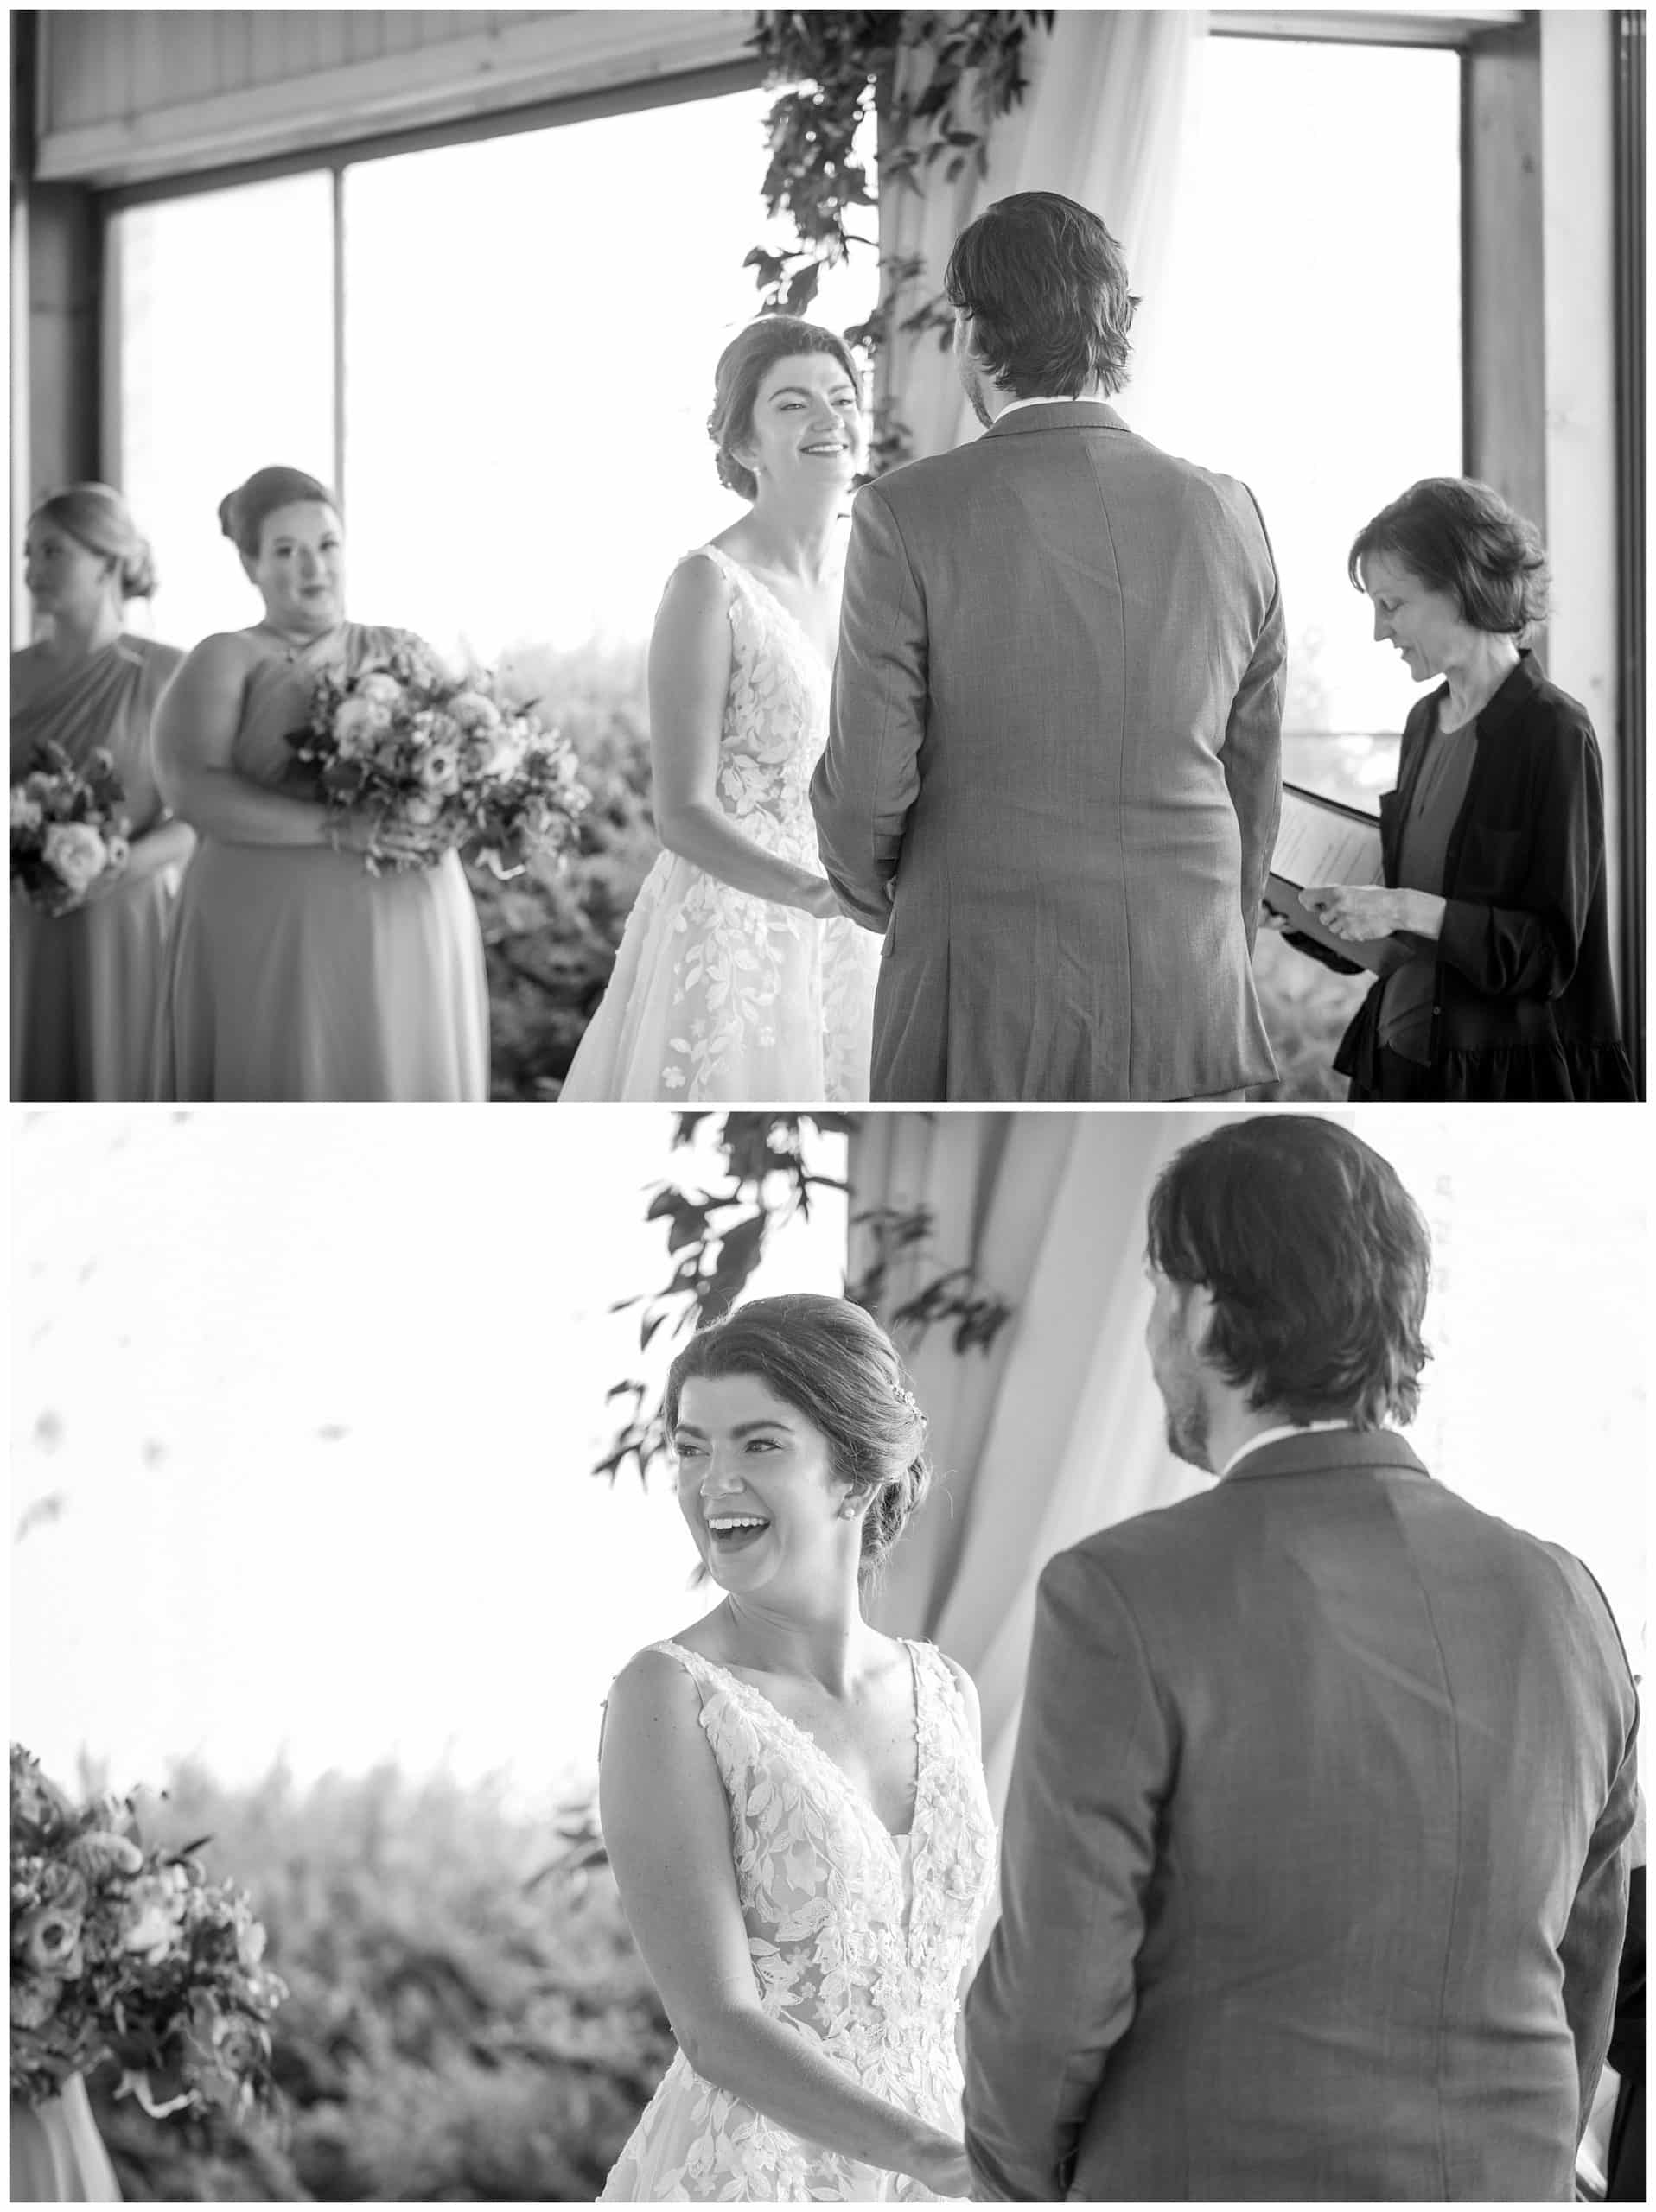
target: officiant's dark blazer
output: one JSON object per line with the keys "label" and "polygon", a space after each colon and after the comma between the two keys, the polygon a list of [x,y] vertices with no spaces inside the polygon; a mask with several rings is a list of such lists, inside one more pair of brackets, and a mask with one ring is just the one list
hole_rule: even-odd
{"label": "officiant's dark blazer", "polygon": [[1251,950],[1279,813],[1284,633],[1275,567],[1258,508],[1245,486],[1159,452],[1103,403],[1060,401],[1003,413],[975,443],[893,470],[859,493],[854,506],[829,740],[812,785],[823,866],[848,910],[885,938],[875,1020],[873,1095],[876,1100],[1064,1101],[1180,1098],[1232,1091],[1276,1074],[1252,980]]}
{"label": "officiant's dark blazer", "polygon": [[[1445,1099],[1634,1100],[1638,1094],[1622,1043],[1610,950],[1601,757],[1587,710],[1548,680],[1528,648],[1477,717],[1474,766],[1445,852],[1443,889],[1449,902],[1436,951],[1430,1055],[1437,1090]],[[1379,799],[1385,882],[1398,883],[1401,841],[1430,739],[1449,695],[1445,685],[1416,702],[1404,723],[1397,788]],[[1341,1040],[1333,1065],[1371,1092],[1379,1091],[1379,989],[1371,990]]]}
{"label": "officiant's dark blazer", "polygon": [[1207,1493],[1092,1535],[1045,1569],[1003,1839],[1002,1918],[967,2003],[966,2134],[978,2196],[1022,2200],[1564,2200],[1609,2035],[1627,1897],[1626,1845],[1634,1814],[1635,1690],[1617,1632],[1596,1583],[1574,1557],[1475,1510],[1430,1478],[1401,1437],[1341,1430],[1264,1445]]}

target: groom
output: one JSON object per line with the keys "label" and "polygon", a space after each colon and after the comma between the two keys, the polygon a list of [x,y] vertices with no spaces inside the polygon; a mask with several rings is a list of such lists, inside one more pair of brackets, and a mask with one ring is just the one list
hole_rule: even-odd
{"label": "groom", "polygon": [[1251,954],[1279,810],[1284,626],[1273,560],[1258,508],[1245,486],[1167,455],[1131,433],[1106,400],[1124,383],[1135,301],[1118,246],[1096,215],[1059,194],[1035,191],[998,200],[958,239],[946,273],[959,377],[987,435],[966,447],[895,470],[863,489],[855,502],[828,744],[812,785],[823,866],[848,912],[885,938],[876,1013],[872,1096],[880,1101],[1153,1100],[1227,1095],[1276,1075],[1252,980]]}
{"label": "groom", "polygon": [[999,2200],[1570,2200],[1574,2157],[1608,2047],[1626,1904],[1637,1700],[1617,1632],[1596,1583],[1572,1555],[1478,1511],[1433,1480],[1390,1423],[1414,1414],[1430,1255],[1425,1226],[1387,1163],[1333,1121],[1282,1116],[1236,1121],[1184,1149],[1164,1172],[1150,1204],[1150,1356],[1174,1451],[1220,1478],[1211,1491],[1106,1529],[1054,1559],[1044,1571],[1003,1847],[1003,1916],[967,2002],[966,2137],[978,2198]]}

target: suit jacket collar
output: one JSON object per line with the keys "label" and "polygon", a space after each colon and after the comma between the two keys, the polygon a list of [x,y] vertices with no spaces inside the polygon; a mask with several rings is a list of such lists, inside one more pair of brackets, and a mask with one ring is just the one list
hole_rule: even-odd
{"label": "suit jacket collar", "polygon": [[1016,435],[1027,431],[1039,431],[1060,429],[1099,429],[1127,431],[1127,425],[1111,406],[1102,401],[1060,399],[1044,404],[1033,404],[997,416],[984,435]]}
{"label": "suit jacket collar", "polygon": [[1271,1442],[1247,1453],[1222,1479],[1227,1484],[1261,1478],[1352,1470],[1389,1471],[1430,1479],[1427,1470],[1402,1436],[1392,1431],[1341,1429],[1310,1433]]}

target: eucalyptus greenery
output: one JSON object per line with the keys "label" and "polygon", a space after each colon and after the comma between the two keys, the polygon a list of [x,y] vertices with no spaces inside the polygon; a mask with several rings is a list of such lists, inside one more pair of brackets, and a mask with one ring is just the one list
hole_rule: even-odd
{"label": "eucalyptus greenery", "polygon": [[[784,86],[766,118],[769,160],[761,190],[767,216],[787,219],[799,244],[782,253],[755,246],[743,264],[755,270],[763,311],[805,315],[816,297],[823,271],[844,261],[851,244],[878,241],[850,227],[859,209],[877,210],[877,194],[854,149],[857,131],[871,108],[876,118],[878,189],[920,190],[939,167],[943,182],[954,182],[970,164],[986,174],[990,129],[1024,96],[1027,41],[1034,30],[1051,29],[1056,11],[757,11],[750,44],[765,65],[767,83]],[[893,334],[935,331],[941,345],[948,344],[953,316],[943,296],[909,296],[925,271],[919,257],[885,255],[880,260],[881,290],[874,315],[844,335],[872,359]],[[876,405],[870,464],[876,474],[908,456],[911,438],[888,391]],[[927,57],[925,78],[898,66],[911,49]]]}
{"label": "eucalyptus greenery", "polygon": [[[642,1305],[639,1349],[645,1351],[664,1326],[677,1336],[724,1317],[752,1277],[774,1231],[795,1215],[808,1216],[814,1192],[845,1190],[843,1180],[813,1173],[805,1160],[808,1133],[851,1135],[858,1125],[856,1115],[730,1111],[717,1118],[713,1138],[723,1156],[726,1180],[714,1191],[692,1191],[671,1179],[654,1188],[646,1217],[666,1222],[672,1274],[662,1289],[621,1301],[614,1311]],[[926,1208],[869,1208],[851,1219],[868,1232],[873,1254],[863,1274],[845,1283],[845,1296],[882,1317],[901,1345],[911,1349],[934,1325],[951,1325],[955,1352],[988,1349],[1011,1314],[1012,1308],[968,1268],[948,1268],[928,1277],[906,1299],[889,1304],[894,1263],[924,1256],[931,1241],[933,1218]],[[625,1408],[610,1450],[593,1471],[612,1482],[631,1464],[642,1482],[667,1445],[658,1414],[650,1403],[653,1385],[629,1377],[607,1394]],[[677,1116],[675,1145],[687,1147],[709,1114],[688,1111]]]}

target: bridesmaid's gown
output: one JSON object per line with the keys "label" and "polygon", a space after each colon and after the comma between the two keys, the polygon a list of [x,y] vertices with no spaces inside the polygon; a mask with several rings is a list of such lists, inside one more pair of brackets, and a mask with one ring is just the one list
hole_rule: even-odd
{"label": "bridesmaid's gown", "polygon": [[92,2116],[80,2077],[72,2075],[61,2094],[34,2108],[13,2101],[10,2115],[10,2201],[13,2203],[121,2202],[121,2192]]}
{"label": "bridesmaid's gown", "polygon": [[[434,867],[372,876],[360,855],[327,848],[239,843],[204,835],[187,873],[174,925],[157,1060],[157,1096],[179,1101],[457,1101],[488,1096],[488,997],[481,933],[463,868],[452,851]],[[351,673],[410,639],[403,631],[352,624],[293,658],[273,656],[253,669],[231,762],[249,780],[303,797],[286,735],[305,721],[313,678],[323,666],[342,664]]]}
{"label": "bridesmaid's gown", "polygon": [[[173,865],[118,884],[85,906],[59,917],[48,916],[20,899],[10,906],[10,1097],[20,1102],[142,1101],[152,1096],[155,1027],[164,970],[166,937],[183,868]],[[11,713],[10,780],[21,781],[42,741],[56,741],[81,766],[99,746],[110,750],[124,790],[131,834],[135,840],[156,825],[163,812],[154,775],[150,734],[156,699],[185,657],[173,646],[123,634]]]}

